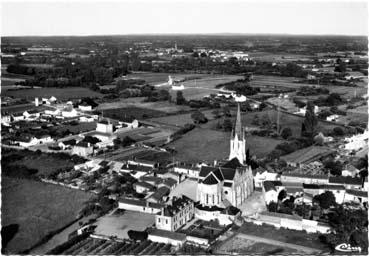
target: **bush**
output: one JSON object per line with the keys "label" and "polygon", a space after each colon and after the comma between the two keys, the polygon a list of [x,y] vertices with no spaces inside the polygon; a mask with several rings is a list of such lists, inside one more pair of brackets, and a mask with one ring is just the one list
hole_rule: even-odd
{"label": "bush", "polygon": [[284,128],[281,133],[282,138],[286,139],[292,136],[292,132],[291,128],[287,127],[288,128]]}
{"label": "bush", "polygon": [[130,239],[137,241],[137,240],[142,241],[147,239],[148,235],[148,233],[144,231],[140,231],[130,230],[127,232]]}
{"label": "bush", "polygon": [[343,128],[339,127],[335,127],[334,129],[333,127],[333,134],[336,136],[341,136],[345,135],[345,132]]}

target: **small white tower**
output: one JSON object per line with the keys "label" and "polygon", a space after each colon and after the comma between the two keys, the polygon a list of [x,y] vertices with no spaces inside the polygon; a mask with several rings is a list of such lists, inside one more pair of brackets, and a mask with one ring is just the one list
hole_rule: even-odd
{"label": "small white tower", "polygon": [[230,151],[229,160],[230,160],[236,157],[242,165],[246,162],[246,143],[245,132],[242,126],[241,120],[240,107],[239,102],[238,104],[237,116],[236,120],[235,129],[232,131],[230,143]]}
{"label": "small white tower", "polygon": [[35,99],[35,106],[38,107],[39,105],[39,100],[37,96]]}
{"label": "small white tower", "polygon": [[168,79],[168,85],[172,86],[174,83],[173,79],[169,74]]}

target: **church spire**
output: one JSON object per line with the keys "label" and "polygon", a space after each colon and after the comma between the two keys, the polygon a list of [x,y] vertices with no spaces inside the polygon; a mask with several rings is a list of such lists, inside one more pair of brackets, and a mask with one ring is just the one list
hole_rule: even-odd
{"label": "church spire", "polygon": [[242,133],[242,126],[241,119],[240,108],[240,104],[238,103],[237,115],[236,119],[235,128],[234,133],[235,131],[235,135],[237,135],[239,139],[242,139],[243,138]]}

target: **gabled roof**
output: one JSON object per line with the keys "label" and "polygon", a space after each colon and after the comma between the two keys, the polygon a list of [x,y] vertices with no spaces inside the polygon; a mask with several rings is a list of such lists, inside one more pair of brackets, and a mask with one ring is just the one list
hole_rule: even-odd
{"label": "gabled roof", "polygon": [[183,241],[187,240],[186,239],[186,235],[182,233],[174,232],[165,230],[157,229],[152,229],[149,234],[150,235],[155,236],[168,238],[172,240]]}
{"label": "gabled roof", "polygon": [[76,145],[76,141],[77,142],[75,139],[71,139],[69,140],[64,141],[60,142],[63,143],[65,145],[72,145],[70,146]]}
{"label": "gabled roof", "polygon": [[335,177],[331,176],[333,177],[329,177],[329,183],[349,184],[352,185],[361,185],[362,183],[361,179],[359,178],[355,178],[348,176],[341,176]]}
{"label": "gabled roof", "polygon": [[239,167],[243,167],[243,165],[239,162],[238,157],[237,159],[236,157],[232,159],[227,162],[223,165],[221,166],[225,168],[230,168],[235,169]]}
{"label": "gabled roof", "polygon": [[220,183],[218,182],[220,181],[216,179],[213,173],[211,173],[203,180],[202,184],[203,183],[207,185],[212,185]]}
{"label": "gabled roof", "polygon": [[213,173],[217,179],[221,181],[226,180],[233,180],[236,171],[235,169],[220,167],[218,167],[202,166],[199,175],[201,177],[206,177],[209,173]]}
{"label": "gabled roof", "polygon": [[368,198],[368,193],[367,191],[351,190],[346,190],[346,193],[359,197],[363,197]]}

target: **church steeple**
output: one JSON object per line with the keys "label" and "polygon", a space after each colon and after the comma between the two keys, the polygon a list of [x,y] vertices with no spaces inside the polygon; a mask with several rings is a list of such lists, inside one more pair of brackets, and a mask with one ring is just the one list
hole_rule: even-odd
{"label": "church steeple", "polygon": [[229,159],[237,158],[241,164],[244,164],[246,160],[246,140],[244,134],[244,130],[242,127],[240,105],[238,102],[237,116],[236,119],[235,128],[234,128],[230,142],[230,152]]}
{"label": "church steeple", "polygon": [[241,117],[240,110],[240,104],[238,103],[237,115],[236,120],[234,132],[234,136],[237,135],[239,140],[243,138],[242,129]]}

